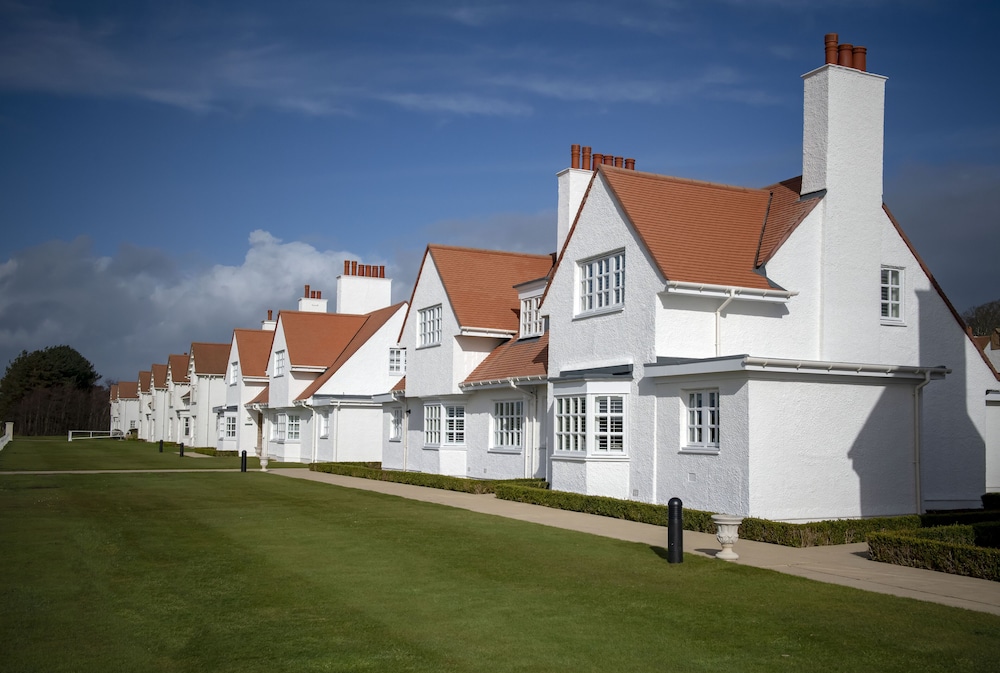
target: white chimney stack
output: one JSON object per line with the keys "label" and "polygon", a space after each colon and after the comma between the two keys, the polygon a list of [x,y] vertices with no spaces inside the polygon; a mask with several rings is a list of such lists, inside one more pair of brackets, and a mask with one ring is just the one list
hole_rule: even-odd
{"label": "white chimney stack", "polygon": [[391,305],[391,280],[385,277],[385,267],[381,266],[360,264],[356,261],[344,260],[344,273],[337,277],[337,314],[365,314]]}
{"label": "white chimney stack", "polygon": [[304,290],[303,297],[299,299],[298,306],[298,310],[301,312],[327,313],[327,300],[322,298],[322,291],[311,290],[310,285],[305,285]]}

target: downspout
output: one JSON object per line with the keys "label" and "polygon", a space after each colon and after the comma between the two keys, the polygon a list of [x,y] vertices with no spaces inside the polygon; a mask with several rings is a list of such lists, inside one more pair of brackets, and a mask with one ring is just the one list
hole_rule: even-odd
{"label": "downspout", "polygon": [[408,447],[409,427],[410,409],[405,397],[403,399],[403,434],[402,438],[403,444],[403,471],[407,472]]}
{"label": "downspout", "polygon": [[717,357],[721,355],[721,343],[720,328],[721,312],[734,300],[734,291],[730,289],[728,292],[728,296],[722,303],[715,312],[715,354]]}
{"label": "downspout", "polygon": [[923,513],[921,484],[921,444],[920,440],[921,428],[921,419],[920,414],[921,406],[922,390],[930,381],[931,373],[928,369],[925,373],[924,380],[917,384],[914,388],[914,471],[915,484],[916,513],[919,514]]}
{"label": "downspout", "polygon": [[333,434],[333,458],[334,462],[338,462],[339,436],[339,414],[341,405],[341,401],[337,400],[335,407],[334,425]]}

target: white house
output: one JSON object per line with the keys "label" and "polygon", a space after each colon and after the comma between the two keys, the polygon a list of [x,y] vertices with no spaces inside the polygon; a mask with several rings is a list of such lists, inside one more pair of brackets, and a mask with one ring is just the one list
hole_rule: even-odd
{"label": "white house", "polygon": [[189,381],[188,406],[192,429],[189,445],[199,447],[215,447],[221,429],[218,414],[212,410],[226,400],[225,376],[228,368],[229,343],[216,343],[192,342],[188,359],[188,377]]}
{"label": "white house", "polygon": [[112,388],[113,397],[112,412],[112,431],[121,430],[126,436],[133,432],[137,432],[139,423],[139,404],[138,381],[120,382]]}
{"label": "white house", "polygon": [[507,478],[544,475],[546,463],[546,412],[545,329],[536,308],[554,259],[550,256],[429,245],[425,253],[397,346],[406,357],[406,383],[380,399],[384,400],[382,461],[384,468],[482,478]]}
{"label": "white house", "polygon": [[234,330],[228,361],[225,405],[214,410],[221,416],[221,429],[218,450],[245,452],[249,455],[255,455],[262,443],[263,417],[260,411],[248,409],[246,405],[250,403],[264,390],[268,382],[266,369],[275,325],[269,310],[269,319],[262,324],[262,329],[257,330],[239,329]]}
{"label": "white house", "polygon": [[152,364],[151,369],[151,399],[149,404],[150,410],[149,421],[147,426],[148,434],[144,439],[152,442],[166,439],[167,417],[167,364]]}
{"label": "white house", "polygon": [[188,353],[182,354],[172,354],[168,356],[166,379],[166,440],[191,445],[192,427],[188,403],[189,397],[189,380],[188,376],[189,362]]}
{"label": "white house", "polygon": [[153,396],[151,371],[140,371],[138,375],[137,389],[139,402],[138,409],[138,419],[136,436],[141,439],[145,439],[149,432],[151,417],[151,405]]}
{"label": "white house", "polygon": [[998,379],[882,200],[884,77],[865,72],[865,50],[838,44],[831,34],[826,65],[804,75],[803,175],[762,189],[748,189],[637,172],[601,161],[578,162],[559,175],[559,256],[541,306],[549,322],[549,391],[553,449],[550,477],[554,489],[663,503],[675,496],[697,509],[791,521],[885,515],[977,505],[983,491],[1000,487],[998,408],[989,401]]}
{"label": "white house", "polygon": [[[274,459],[298,462],[337,461],[381,461],[381,406],[373,397],[394,386],[403,375],[389,364],[406,307],[406,302],[390,306],[391,280],[384,278],[384,268],[345,262],[344,274],[338,278],[338,313],[326,313],[327,305],[320,292],[306,288],[298,310],[279,312],[267,364],[268,386],[247,405],[250,411],[261,411],[264,417],[263,450]],[[342,307],[359,313],[339,313]]]}

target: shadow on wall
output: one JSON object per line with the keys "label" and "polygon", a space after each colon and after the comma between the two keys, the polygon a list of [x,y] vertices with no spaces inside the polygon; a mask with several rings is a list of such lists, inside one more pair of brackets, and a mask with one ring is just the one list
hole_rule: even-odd
{"label": "shadow on wall", "polygon": [[[968,372],[966,336],[945,303],[935,290],[916,292],[919,345],[917,362],[898,362],[887,356],[888,364],[908,364],[924,366],[945,366],[953,370],[942,380],[933,380],[918,393],[919,380],[888,381],[848,453],[859,480],[860,510],[862,517],[910,513],[918,511],[916,481],[920,474],[920,495],[923,510],[977,506],[985,484],[985,441],[968,412],[967,376]],[[914,459],[919,438],[919,463]],[[915,393],[919,395],[919,404],[915,403]]]}

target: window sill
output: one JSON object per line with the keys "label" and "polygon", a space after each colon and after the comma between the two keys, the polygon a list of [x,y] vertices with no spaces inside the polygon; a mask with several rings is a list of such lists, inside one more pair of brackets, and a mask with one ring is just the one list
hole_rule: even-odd
{"label": "window sill", "polygon": [[624,304],[620,304],[614,306],[578,313],[574,315],[573,320],[581,320],[593,317],[623,312],[624,308]]}
{"label": "window sill", "polygon": [[906,327],[906,322],[902,320],[897,320],[881,319],[880,323],[882,326],[895,327]]}
{"label": "window sill", "polygon": [[433,348],[441,346],[441,342],[440,341],[436,343],[419,346],[416,347],[415,350],[421,350]]}
{"label": "window sill", "polygon": [[617,454],[611,455],[569,451],[554,451],[552,457],[553,460],[560,460],[572,462],[628,462],[630,459],[627,454]]}
{"label": "window sill", "polygon": [[719,447],[700,447],[694,446],[692,447],[683,447],[677,452],[680,454],[709,455],[718,455],[720,451]]}
{"label": "window sill", "polygon": [[494,447],[487,450],[488,453],[501,454],[506,454],[510,455],[514,454],[518,454],[518,455],[522,453],[522,448],[518,447]]}
{"label": "window sill", "polygon": [[398,443],[402,441],[402,439],[400,438],[390,438],[387,440],[391,443]]}
{"label": "window sill", "polygon": [[453,450],[462,451],[466,451],[467,449],[466,445],[462,444],[439,444],[435,445],[423,445],[422,450],[432,451]]}

